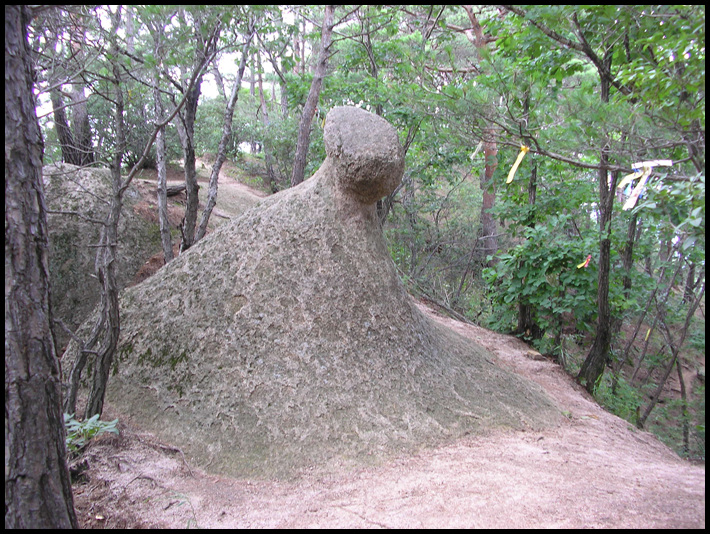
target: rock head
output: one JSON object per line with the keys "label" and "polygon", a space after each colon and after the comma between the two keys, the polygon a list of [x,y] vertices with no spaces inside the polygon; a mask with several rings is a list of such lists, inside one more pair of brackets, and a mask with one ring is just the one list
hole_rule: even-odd
{"label": "rock head", "polygon": [[405,158],[395,130],[383,119],[360,109],[344,107],[329,112],[325,127],[326,159],[315,175],[298,186],[269,197],[235,221],[223,225],[140,285],[128,289],[121,298],[122,331],[116,371],[109,384],[108,401],[135,423],[176,445],[207,470],[235,475],[288,476],[307,468],[332,468],[402,453],[493,427],[542,427],[557,421],[559,413],[538,387],[497,367],[485,349],[430,321],[415,307],[399,279],[383,239],[375,211],[376,200],[394,190],[402,176]]}
{"label": "rock head", "polygon": [[336,107],[329,112],[324,131],[324,142],[327,156],[333,163],[337,187],[345,195],[362,204],[371,205],[383,197],[392,193],[400,182],[404,171],[404,153],[395,130],[383,118],[356,107]]}

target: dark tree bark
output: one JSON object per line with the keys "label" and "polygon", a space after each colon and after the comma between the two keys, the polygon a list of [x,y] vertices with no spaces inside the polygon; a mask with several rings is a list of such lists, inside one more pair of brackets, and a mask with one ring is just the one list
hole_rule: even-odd
{"label": "dark tree bark", "polygon": [[50,97],[53,108],[54,122],[57,135],[61,150],[63,162],[74,165],[80,165],[81,159],[76,149],[72,132],[67,119],[66,110],[61,93],[59,89],[50,90]]}
{"label": "dark tree bark", "polygon": [[85,93],[83,85],[76,85],[72,94],[72,115],[73,137],[76,151],[80,161],[79,166],[91,165],[94,161],[93,144]]}
{"label": "dark tree bark", "polygon": [[[590,393],[594,392],[608,362],[612,333],[612,320],[609,299],[610,266],[611,248],[611,225],[616,186],[619,173],[616,171],[609,174],[609,147],[603,147],[600,156],[600,168],[598,174],[600,201],[600,214],[599,218],[600,236],[600,247],[598,277],[598,320],[595,338],[592,346],[581,368],[577,378]],[[609,95],[612,84],[612,79],[610,74],[612,54],[610,49],[605,56],[603,62],[603,68],[598,68],[601,82],[601,98],[604,103],[609,102]]]}
{"label": "dark tree bark", "polygon": [[[197,216],[199,208],[199,186],[197,181],[195,160],[196,156],[194,142],[194,127],[201,88],[202,78],[202,72],[194,84],[186,90],[185,105],[177,124],[183,150],[184,160],[184,170],[186,189],[186,204],[184,220],[181,229],[183,235],[179,251],[183,252],[190,248],[196,241]],[[216,52],[217,41],[220,31],[219,23],[209,29],[209,34],[206,38],[202,37],[204,22],[198,19],[195,23],[195,38],[198,42],[194,66],[206,64],[211,62]]]}
{"label": "dark tree bark", "polygon": [[183,115],[178,121],[178,130],[183,148],[185,182],[186,186],[186,207],[182,230],[182,241],[180,247],[182,253],[194,244],[199,204],[199,187],[197,182],[196,173],[194,138],[194,125],[200,92],[201,76],[197,83],[187,94]]}
{"label": "dark tree bark", "polygon": [[321,32],[321,47],[311,86],[306,101],[301,118],[291,179],[291,187],[295,186],[304,181],[306,161],[310,140],[311,126],[319,100],[319,96],[326,73],[327,61],[330,54],[335,6],[326,4]]}
{"label": "dark tree bark", "polygon": [[[538,326],[533,317],[533,310],[532,305],[528,302],[520,300],[518,304],[518,321],[516,333],[524,335],[529,338],[536,339],[541,339],[545,332]],[[535,206],[537,186],[537,166],[535,160],[533,160],[531,176],[528,187],[528,203],[531,208]],[[531,228],[535,227],[534,217],[532,214],[527,226]]]}
{"label": "dark tree bark", "polygon": [[31,12],[27,6],[5,5],[5,87],[6,99],[5,122],[5,187],[6,203],[5,258],[6,316],[5,347],[5,528],[78,528],[66,459],[65,431],[61,406],[61,379],[52,330],[50,326],[48,255],[48,234],[42,178],[42,142],[32,89],[33,77],[26,35]]}
{"label": "dark tree bark", "polygon": [[[85,166],[94,163],[94,152],[84,83],[77,81],[72,84],[70,96],[72,102],[71,107],[71,120],[74,149],[79,161],[76,165]],[[74,15],[70,15],[71,48],[75,64],[84,65],[86,60],[84,50],[86,38],[86,30],[83,19]]]}

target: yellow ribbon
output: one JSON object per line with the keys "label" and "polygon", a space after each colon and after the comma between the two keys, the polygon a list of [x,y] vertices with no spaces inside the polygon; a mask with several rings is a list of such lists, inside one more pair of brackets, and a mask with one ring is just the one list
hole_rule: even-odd
{"label": "yellow ribbon", "polygon": [[588,267],[589,264],[592,256],[590,255],[588,255],[586,259],[581,263],[578,266],[577,264],[577,269],[585,268]]}
{"label": "yellow ribbon", "polygon": [[506,184],[512,183],[515,174],[524,156],[530,149],[526,145],[521,145],[521,150],[517,157],[516,161],[510,171],[507,179]]}

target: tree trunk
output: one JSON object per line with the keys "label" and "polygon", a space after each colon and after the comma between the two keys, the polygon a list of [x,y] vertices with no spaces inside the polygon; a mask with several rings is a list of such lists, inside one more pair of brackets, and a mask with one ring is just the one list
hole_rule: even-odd
{"label": "tree trunk", "polygon": [[591,348],[578,374],[578,378],[588,392],[593,393],[609,359],[612,331],[612,320],[609,299],[610,266],[611,250],[611,224],[614,194],[618,176],[617,172],[611,173],[612,177],[609,181],[606,165],[608,165],[608,155],[605,149],[601,155],[599,175],[600,189],[600,233],[601,237],[598,272],[598,290],[597,294],[598,314],[598,320],[595,338]]}
{"label": "tree trunk", "polygon": [[83,85],[76,85],[72,94],[72,114],[73,136],[75,145],[79,158],[80,166],[90,165],[94,162],[94,158],[91,129],[90,124],[85,93]]}
{"label": "tree trunk", "polygon": [[[94,357],[93,374],[85,412],[86,419],[102,413],[106,388],[110,370],[120,334],[120,323],[118,297],[119,293],[115,269],[118,244],[118,227],[122,205],[123,194],[138,166],[144,160],[147,150],[124,184],[121,178],[121,170],[125,137],[123,116],[124,106],[121,83],[123,71],[115,58],[113,64],[113,80],[115,94],[112,100],[115,104],[114,123],[116,131],[116,150],[111,164],[112,186],[112,195],[108,214],[101,229],[95,264],[95,269],[101,288],[100,314],[92,329],[88,343],[81,343],[81,349],[72,367],[65,409],[70,413],[75,413],[75,405],[81,374],[90,354]],[[120,7],[112,16],[114,32],[119,25],[121,14]],[[119,55],[118,46],[113,43],[111,51],[116,59]]]}
{"label": "tree trunk", "polygon": [[694,301],[690,305],[686,315],[686,319],[683,327],[680,333],[680,338],[676,341],[673,340],[670,332],[664,321],[662,324],[665,339],[672,351],[672,356],[671,361],[652,396],[649,404],[637,422],[638,428],[643,428],[648,417],[659,400],[666,382],[674,366],[678,362],[680,351],[685,341],[689,329],[690,323],[698,307],[704,296],[705,284],[703,283]]}
{"label": "tree trunk", "polygon": [[325,5],[321,34],[321,47],[312,82],[303,111],[300,123],[291,181],[292,187],[301,183],[304,179],[307,155],[310,142],[311,125],[315,114],[323,81],[325,77],[330,47],[332,43],[332,35],[335,5]]}
{"label": "tree trunk", "polygon": [[[263,87],[262,65],[260,56],[257,56],[257,84],[259,92],[259,98],[262,120],[265,130],[268,130],[270,123]],[[275,194],[278,190],[273,165],[273,159],[271,153],[271,148],[270,143],[264,141],[263,146],[264,151],[267,175],[267,178],[271,192]]]}
{"label": "tree trunk", "polygon": [[245,70],[249,47],[254,34],[253,23],[250,28],[250,32],[244,45],[242,51],[242,55],[236,79],[228,102],[225,110],[222,135],[218,149],[215,161],[212,168],[207,199],[206,203],[196,235],[195,242],[203,238],[206,233],[209,220],[212,211],[216,203],[219,174],[222,166],[226,158],[227,147],[231,140],[232,134],[232,126],[234,110],[237,102],[243,76]]}
{"label": "tree trunk", "polygon": [[[484,261],[487,256],[495,254],[498,249],[497,227],[496,222],[491,213],[495,203],[495,187],[493,183],[493,175],[497,166],[497,144],[494,137],[494,132],[492,128],[488,128],[485,135],[490,136],[483,144],[484,148],[485,166],[483,179],[479,182],[483,193],[482,205],[480,218],[481,224],[480,237],[483,237],[482,244]],[[486,262],[489,266],[495,262],[492,259],[491,262]]]}
{"label": "tree trunk", "polygon": [[63,162],[74,165],[80,165],[80,158],[76,150],[73,136],[67,119],[65,106],[59,89],[55,89],[50,92],[50,97],[53,108],[54,121],[56,134],[60,145]]}
{"label": "tree trunk", "polygon": [[[119,292],[115,271],[118,245],[118,226],[122,207],[123,193],[128,185],[122,182],[121,173],[123,154],[122,149],[125,145],[124,106],[121,84],[121,69],[116,61],[113,65],[116,92],[115,105],[116,151],[111,164],[112,186],[112,195],[109,213],[101,231],[95,266],[98,279],[102,285],[101,298],[101,322],[103,326],[103,335],[97,336],[86,349],[93,350],[97,340],[102,339],[95,357],[92,379],[85,412],[85,419],[102,414],[107,383],[120,333],[119,302],[118,298]],[[115,18],[121,16],[118,11]],[[142,159],[136,166],[142,163]]]}
{"label": "tree trunk", "polygon": [[[479,237],[482,243],[482,251],[484,262],[490,266],[496,263],[494,259],[486,263],[486,257],[495,254],[498,249],[497,224],[491,213],[495,203],[495,190],[493,180],[493,175],[498,165],[497,154],[496,128],[494,126],[486,127],[483,133],[483,143],[485,167],[483,177],[480,181],[480,185],[483,195],[480,219],[481,227],[479,233]],[[471,5],[462,5],[471,23],[471,30],[466,31],[466,36],[475,47],[479,56],[487,49],[487,39]]]}
{"label": "tree trunk", "polygon": [[[609,159],[609,149],[605,146],[602,150],[600,156],[600,168],[598,174],[600,201],[600,214],[599,218],[600,236],[600,248],[598,274],[598,321],[596,335],[592,346],[581,368],[577,378],[591,394],[595,391],[599,379],[603,373],[609,357],[612,329],[612,321],[609,300],[610,255],[611,251],[611,225],[616,186],[618,178],[618,172],[614,172],[610,175],[608,171]],[[612,80],[600,70],[601,94],[602,102],[608,103]],[[611,50],[608,50],[603,61],[606,72],[610,72],[612,55]]]}
{"label": "tree trunk", "polygon": [[[545,332],[536,324],[533,318],[533,312],[532,305],[528,302],[521,300],[518,305],[518,323],[516,333],[524,335],[528,338],[537,339],[541,339]],[[536,200],[537,180],[537,168],[536,161],[533,160],[531,175],[528,187],[528,205],[534,208]],[[534,216],[532,214],[531,218],[528,222],[527,226],[531,228],[535,228]]]}
{"label": "tree trunk", "polygon": [[5,529],[78,528],[73,505],[73,499],[66,459],[65,431],[62,413],[60,371],[50,322],[52,318],[49,302],[48,235],[42,177],[42,140],[36,115],[32,83],[33,75],[26,38],[30,12],[27,6],[7,5],[5,9],[5,99],[5,189],[6,215],[5,248],[6,327],[5,337]]}
{"label": "tree trunk", "polygon": [[[73,83],[71,95],[72,103],[72,110],[71,115],[72,131],[75,148],[79,158],[78,165],[82,166],[91,165],[94,161],[94,156],[91,130],[84,85],[81,83]],[[82,65],[86,62],[85,58],[84,47],[86,40],[86,29],[78,23],[71,28],[71,48],[77,62]]]}
{"label": "tree trunk", "polygon": [[178,121],[178,130],[183,148],[185,182],[186,186],[186,206],[182,229],[182,239],[180,251],[184,252],[194,244],[198,210],[199,206],[199,187],[197,183],[194,142],[194,126],[200,91],[201,77],[195,86],[188,93],[184,109],[184,113]]}
{"label": "tree trunk", "polygon": [[[158,215],[162,249],[164,254],[164,264],[168,263],[174,259],[170,224],[168,216],[167,199],[167,181],[166,158],[165,127],[160,127],[156,136],[157,195]],[[162,122],[164,112],[159,84],[160,80],[157,65],[154,77],[154,109],[156,120]],[[158,22],[154,30],[154,53],[156,58],[161,58],[162,39],[164,30]]]}

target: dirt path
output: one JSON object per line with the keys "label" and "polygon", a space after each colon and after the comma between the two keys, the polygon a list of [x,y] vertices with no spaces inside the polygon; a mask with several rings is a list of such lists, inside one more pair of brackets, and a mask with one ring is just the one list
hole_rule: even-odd
{"label": "dirt path", "polygon": [[121,418],[122,436],[101,436],[85,453],[89,468],[84,482],[75,485],[75,499],[80,520],[85,528],[306,528],[668,528],[705,528],[705,468],[682,461],[653,436],[604,411],[554,363],[526,356],[529,347],[513,337],[500,335],[440,316],[421,305],[427,314],[492,350],[502,365],[540,384],[568,416],[562,426],[542,432],[499,432],[458,442],[379,466],[325,476],[307,472],[294,482],[239,480],[209,475],[189,465],[178,450],[131,429],[125,416]]}

